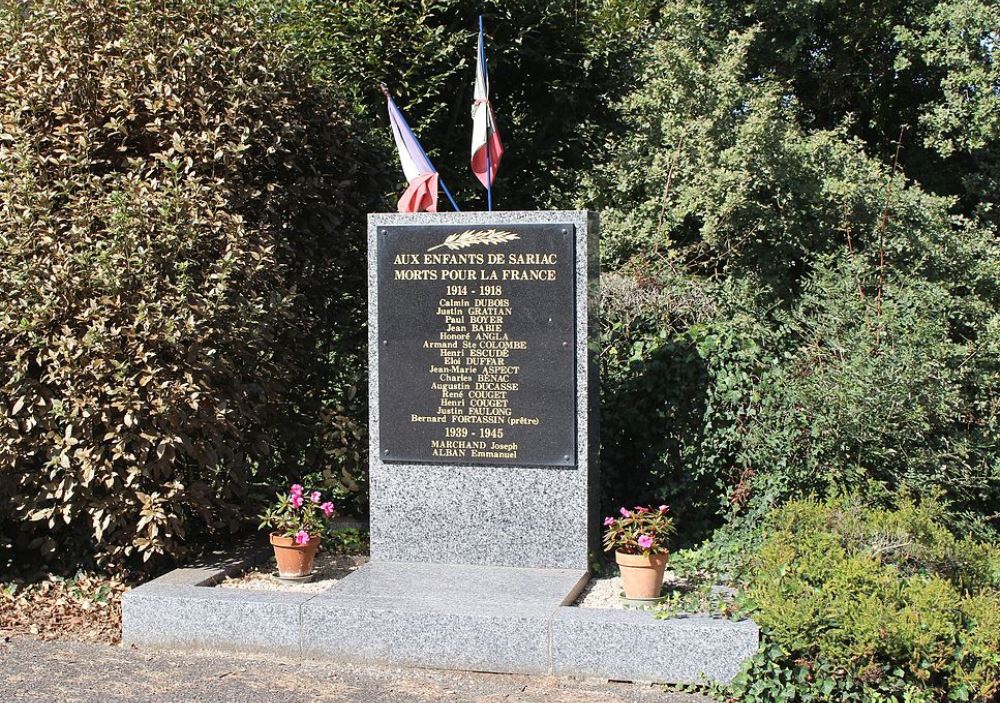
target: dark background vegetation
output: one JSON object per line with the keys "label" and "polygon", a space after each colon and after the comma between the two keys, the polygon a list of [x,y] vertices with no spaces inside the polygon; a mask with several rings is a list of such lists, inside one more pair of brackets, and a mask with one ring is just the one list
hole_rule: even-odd
{"label": "dark background vegetation", "polygon": [[87,554],[110,566],[153,555],[179,556],[194,536],[235,525],[257,486],[310,474],[338,492],[345,509],[365,511],[363,215],[390,206],[400,185],[377,84],[386,81],[466,208],[483,199],[466,172],[471,60],[477,12],[486,15],[495,100],[508,150],[496,193],[502,208],[591,207],[604,215],[602,326],[604,505],[666,500],[676,507],[683,543],[695,543],[723,525],[752,531],[769,507],[791,496],[879,484],[873,495],[941,493],[954,529],[995,537],[1000,499],[998,434],[1000,269],[997,240],[998,106],[997,7],[986,2],[493,2],[300,1],[124,3],[50,0],[4,4],[0,96],[0,226],[4,301],[0,323],[3,423],[0,428],[0,524],[7,544],[73,560]]}

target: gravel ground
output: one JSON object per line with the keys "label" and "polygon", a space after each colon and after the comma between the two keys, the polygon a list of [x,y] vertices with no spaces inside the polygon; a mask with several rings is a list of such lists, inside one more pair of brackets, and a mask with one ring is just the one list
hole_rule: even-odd
{"label": "gravel ground", "polygon": [[[620,575],[606,578],[592,578],[573,605],[585,608],[612,609],[624,609],[625,607],[621,600],[621,596],[623,592]],[[664,584],[674,586],[684,583],[677,579],[674,573],[667,571],[664,575]]]}
{"label": "gravel ground", "polygon": [[620,576],[610,578],[591,578],[573,605],[584,608],[621,609],[625,606],[621,604],[620,596],[622,589]]}
{"label": "gravel ground", "polygon": [[404,703],[434,701],[462,703],[709,703],[707,698],[696,695],[663,692],[662,687],[597,681],[365,666],[351,666],[321,661],[257,655],[170,652],[63,641],[49,642],[19,637],[0,642],[0,701],[11,703],[169,703],[184,701],[239,703],[284,703],[288,701],[374,703]]}
{"label": "gravel ground", "polygon": [[318,593],[324,591],[368,561],[368,556],[335,554],[331,552],[321,552],[316,557],[314,564],[315,577],[312,581],[303,583],[282,581],[274,575],[276,568],[272,562],[250,570],[239,576],[227,579],[219,583],[217,587],[259,590],[277,590],[310,593]]}

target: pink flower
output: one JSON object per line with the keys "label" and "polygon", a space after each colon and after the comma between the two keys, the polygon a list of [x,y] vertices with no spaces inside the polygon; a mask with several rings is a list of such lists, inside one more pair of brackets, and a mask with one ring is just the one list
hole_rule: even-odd
{"label": "pink flower", "polygon": [[660,513],[665,513],[669,511],[669,506],[664,504],[665,505],[660,505],[658,509]]}
{"label": "pink flower", "polygon": [[615,520],[613,517],[606,517],[603,522],[604,526],[609,526],[613,524],[614,524]]}
{"label": "pink flower", "polygon": [[320,506],[326,518],[330,518],[334,512],[334,505],[330,502],[325,502]]}
{"label": "pink flower", "polygon": [[654,541],[652,537],[648,535],[640,535],[637,540],[639,546],[644,549],[648,549],[652,547]]}
{"label": "pink flower", "polygon": [[296,495],[301,496],[303,492],[303,487],[299,484],[293,484],[290,488],[290,494],[295,497]]}
{"label": "pink flower", "polygon": [[302,507],[303,503],[303,497],[299,494],[293,494],[291,498],[291,503],[293,508],[298,508]]}
{"label": "pink flower", "polygon": [[649,508],[641,506],[637,506],[636,505],[635,510],[637,513],[642,514],[650,512]]}
{"label": "pink flower", "polygon": [[295,544],[302,545],[308,544],[310,540],[310,536],[305,530],[301,530],[294,535]]}
{"label": "pink flower", "polygon": [[631,514],[625,507],[621,507],[619,513],[624,517],[629,517],[632,515]]}
{"label": "pink flower", "polygon": [[321,499],[321,493],[318,491],[313,491],[310,495],[310,500],[314,503],[319,503]]}

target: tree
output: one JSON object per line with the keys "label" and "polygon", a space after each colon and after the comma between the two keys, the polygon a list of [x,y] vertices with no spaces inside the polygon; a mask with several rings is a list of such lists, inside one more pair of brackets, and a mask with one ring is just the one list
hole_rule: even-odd
{"label": "tree", "polygon": [[[639,87],[621,103],[627,124],[608,164],[593,175],[588,195],[604,214],[604,261],[644,292],[637,310],[608,297],[606,308],[607,327],[605,396],[628,413],[605,413],[605,455],[617,458],[606,491],[619,500],[646,500],[652,491],[679,491],[672,499],[691,502],[692,486],[720,493],[724,513],[761,516],[769,506],[790,496],[882,483],[892,491],[944,492],[952,504],[956,526],[995,529],[1000,498],[1000,448],[998,444],[1000,368],[996,334],[1000,320],[1000,247],[988,222],[963,214],[957,199],[932,194],[906,176],[903,143],[886,163],[868,154],[868,146],[844,125],[816,129],[807,104],[785,79],[760,71],[755,61],[767,28],[721,28],[711,3],[671,3],[646,56]],[[638,418],[656,418],[658,439],[631,442]],[[645,377],[678,380],[687,393],[635,382]]]}

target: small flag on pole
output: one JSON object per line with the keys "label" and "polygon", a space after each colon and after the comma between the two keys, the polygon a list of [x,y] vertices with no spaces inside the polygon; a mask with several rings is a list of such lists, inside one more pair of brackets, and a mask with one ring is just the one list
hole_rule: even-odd
{"label": "small flag on pole", "polygon": [[398,212],[437,212],[438,187],[439,183],[456,211],[459,209],[447,188],[400,111],[384,85],[382,89],[387,101],[390,124],[404,175],[409,185],[397,202]]}
{"label": "small flag on pole", "polygon": [[487,63],[485,53],[483,23],[482,16],[480,16],[473,105],[472,109],[473,129],[471,148],[471,168],[480,182],[487,188],[488,208],[492,211],[492,188],[504,150],[499,135],[496,129],[495,118],[489,99],[489,83]]}

